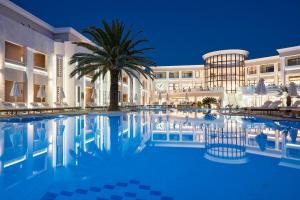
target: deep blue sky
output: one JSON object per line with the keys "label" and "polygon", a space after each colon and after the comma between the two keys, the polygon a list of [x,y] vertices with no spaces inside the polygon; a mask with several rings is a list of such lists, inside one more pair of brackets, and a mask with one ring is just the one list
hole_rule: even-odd
{"label": "deep blue sky", "polygon": [[133,25],[137,30],[144,29],[144,36],[150,40],[149,46],[156,48],[150,55],[154,58],[158,65],[172,65],[199,64],[203,63],[202,56],[206,52],[223,49],[236,48],[244,49],[250,51],[250,58],[276,55],[276,49],[292,46],[300,45],[300,0],[208,0],[204,1],[198,0],[86,0],[82,1],[76,0],[31,0],[27,1],[21,0],[12,0],[17,4],[52,25],[56,27],[70,26],[80,31],[84,28],[93,25],[97,25],[101,19],[109,20],[114,19],[120,19],[128,25]]}

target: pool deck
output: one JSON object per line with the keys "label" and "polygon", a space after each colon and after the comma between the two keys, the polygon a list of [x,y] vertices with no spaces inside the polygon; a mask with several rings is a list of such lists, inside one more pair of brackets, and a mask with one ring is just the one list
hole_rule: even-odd
{"label": "pool deck", "polygon": [[[97,110],[93,110],[82,109],[73,111],[55,112],[35,113],[28,114],[8,115],[5,114],[1,115],[0,114],[0,119],[3,118],[13,118],[18,117],[37,116],[47,116],[66,115],[76,115],[95,114],[121,114],[131,112],[135,112],[138,110],[127,110],[113,111]],[[296,121],[300,121],[300,118],[285,117],[281,116],[267,115],[263,115],[255,114],[249,115],[246,113],[222,113],[223,115],[234,116],[254,117],[258,117],[267,119],[272,120],[283,120]]]}

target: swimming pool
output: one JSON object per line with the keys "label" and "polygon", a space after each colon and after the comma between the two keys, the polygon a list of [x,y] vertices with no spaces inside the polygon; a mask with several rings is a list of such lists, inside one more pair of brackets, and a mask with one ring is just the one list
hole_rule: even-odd
{"label": "swimming pool", "polygon": [[111,199],[115,200],[124,199],[160,199],[164,200],[183,199],[299,199],[298,184],[300,177],[300,122],[276,121],[250,117],[246,118],[238,116],[224,116],[217,113],[200,110],[183,111],[174,110],[170,111],[144,111],[128,113],[110,114],[97,114],[66,116],[62,115],[54,117],[49,116],[0,120],[0,199],[41,199],[45,200],[56,199]]}

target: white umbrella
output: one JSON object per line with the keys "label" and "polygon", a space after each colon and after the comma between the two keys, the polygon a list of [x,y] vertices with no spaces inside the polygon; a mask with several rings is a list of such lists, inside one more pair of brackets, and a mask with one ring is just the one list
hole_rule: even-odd
{"label": "white umbrella", "polygon": [[18,82],[16,81],[14,81],[13,86],[10,92],[10,96],[14,97],[15,99],[15,103],[18,96],[19,98],[21,95],[21,93]]}
{"label": "white umbrella", "polygon": [[260,78],[259,81],[256,86],[255,90],[255,94],[257,94],[261,96],[260,103],[262,106],[262,95],[266,95],[267,94],[267,90],[265,85],[264,80],[263,78]]}
{"label": "white umbrella", "polygon": [[289,96],[294,97],[298,96],[297,89],[297,87],[295,83],[293,82],[292,82],[289,84],[288,91]]}
{"label": "white umbrella", "polygon": [[65,94],[62,86],[60,89],[60,94],[59,95],[60,99],[64,99],[65,98]]}
{"label": "white umbrella", "polygon": [[93,87],[92,92],[91,99],[95,100],[97,97],[97,91],[95,87]]}
{"label": "white umbrella", "polygon": [[138,94],[136,92],[134,100],[137,101],[138,101]]}
{"label": "white umbrella", "polygon": [[169,94],[167,92],[166,97],[166,101],[169,101]]}
{"label": "white umbrella", "polygon": [[41,99],[41,103],[43,99],[44,98],[46,97],[45,85],[40,85],[37,95],[38,96],[36,97]]}
{"label": "white umbrella", "polygon": [[187,92],[185,95],[185,99],[188,103],[189,100]]}

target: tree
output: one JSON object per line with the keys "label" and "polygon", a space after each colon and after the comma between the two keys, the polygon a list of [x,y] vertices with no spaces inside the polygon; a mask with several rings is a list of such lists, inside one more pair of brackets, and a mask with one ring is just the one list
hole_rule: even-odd
{"label": "tree", "polygon": [[278,92],[279,92],[278,95],[282,96],[286,95],[286,104],[287,106],[291,106],[291,96],[289,94],[289,89],[288,87],[284,85],[280,85]]}
{"label": "tree", "polygon": [[207,105],[209,109],[210,108],[211,108],[212,103],[213,104],[217,104],[217,99],[213,97],[206,97],[202,100],[202,104],[204,105]]}
{"label": "tree", "polygon": [[149,78],[153,79],[154,75],[150,66],[155,66],[154,61],[143,54],[147,51],[152,50],[152,48],[138,47],[149,40],[140,37],[141,31],[134,34],[131,28],[126,29],[124,23],[114,19],[110,25],[103,20],[101,28],[93,26],[84,30],[83,33],[88,34],[91,38],[92,43],[84,42],[74,42],[77,46],[82,47],[89,51],[89,53],[75,53],[68,62],[75,65],[75,69],[71,72],[70,77],[77,75],[78,80],[79,79],[88,74],[93,73],[92,82],[93,83],[102,76],[104,78],[108,71],[110,74],[110,104],[108,110],[111,111],[115,111],[119,110],[118,101],[118,84],[119,78],[122,72],[128,75],[130,79],[136,78],[141,83],[139,76],[141,75],[147,79]]}

